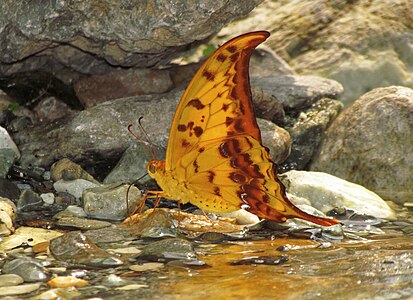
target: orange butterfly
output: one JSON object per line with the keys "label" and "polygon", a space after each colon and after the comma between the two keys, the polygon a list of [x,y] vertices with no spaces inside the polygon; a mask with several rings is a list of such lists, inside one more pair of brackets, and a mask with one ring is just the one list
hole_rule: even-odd
{"label": "orange butterfly", "polygon": [[265,31],[256,31],[239,36],[224,44],[211,55],[197,72],[182,97],[172,122],[165,161],[151,160],[147,165],[148,174],[156,180],[162,191],[147,191],[144,197],[150,196],[158,198],[163,197],[176,200],[181,203],[192,203],[207,212],[218,213],[232,212],[241,208],[263,218],[279,222],[283,222],[290,218],[300,218],[321,225],[327,226],[337,224],[338,220],[313,216],[302,211],[291,203],[286,196],[284,187],[276,176],[275,165],[271,160],[268,151],[262,144],[260,131],[257,125],[253,110],[249,80],[249,59],[255,47],[268,38],[269,33]]}

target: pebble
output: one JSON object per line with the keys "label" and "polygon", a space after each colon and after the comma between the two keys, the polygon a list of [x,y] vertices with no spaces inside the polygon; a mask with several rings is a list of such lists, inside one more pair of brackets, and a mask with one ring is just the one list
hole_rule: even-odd
{"label": "pebble", "polygon": [[20,153],[17,147],[11,138],[6,129],[0,126],[0,176],[1,178],[5,178],[10,168],[16,160],[20,158]]}
{"label": "pebble", "polygon": [[72,276],[58,276],[46,282],[48,285],[55,288],[57,287],[61,287],[65,288],[70,287],[82,287],[90,284],[89,283],[89,282],[85,280]]}
{"label": "pebble", "polygon": [[14,232],[14,228],[13,224],[16,216],[15,214],[17,209],[14,203],[8,199],[0,197],[0,236],[8,236]]}
{"label": "pebble", "polygon": [[74,196],[79,200],[82,196],[83,192],[87,189],[92,188],[99,186],[99,184],[94,183],[87,180],[82,179],[66,180],[62,179],[57,181],[53,184],[54,189],[58,192],[65,192],[70,194]]}
{"label": "pebble", "polygon": [[[140,190],[133,185],[125,184],[121,185],[117,184],[110,184],[89,189],[84,192],[82,197],[84,210],[89,217],[110,220],[124,220],[130,213],[134,211],[139,203],[142,196]],[[126,205],[126,201],[128,201],[128,205]]]}
{"label": "pebble", "polygon": [[144,247],[141,253],[136,257],[140,260],[145,260],[159,262],[164,262],[172,260],[197,260],[197,257],[193,247],[192,243],[184,239],[176,238],[170,238],[151,243]]}
{"label": "pebble", "polygon": [[44,193],[40,195],[40,196],[44,203],[48,204],[50,205],[54,203],[55,198],[53,193]]}
{"label": "pebble", "polygon": [[25,189],[21,194],[19,198],[17,203],[17,207],[18,211],[26,211],[26,212],[38,209],[39,208],[43,205],[43,201],[42,199],[37,193],[30,189]]}
{"label": "pebble", "polygon": [[143,251],[135,247],[128,247],[126,248],[110,249],[109,250],[116,253],[123,254],[138,254],[142,252]]}
{"label": "pebble", "polygon": [[152,262],[150,263],[146,263],[139,265],[130,265],[129,268],[130,270],[138,272],[151,271],[153,271],[158,270],[164,268],[165,265],[162,263]]}
{"label": "pebble", "polygon": [[116,287],[123,286],[127,285],[127,282],[125,280],[118,276],[114,274],[110,274],[103,279],[102,282],[103,285],[109,287]]}
{"label": "pebble", "polygon": [[54,215],[53,218],[58,219],[69,217],[75,217],[82,218],[87,217],[87,215],[81,206],[69,205],[67,208],[62,211]]}
{"label": "pebble", "polygon": [[55,224],[60,227],[69,227],[84,230],[89,230],[98,229],[111,226],[112,224],[108,222],[104,221],[94,220],[82,218],[74,217],[62,217],[64,218],[59,218],[57,222]]}
{"label": "pebble", "polygon": [[227,218],[235,218],[237,222],[237,224],[244,225],[252,225],[257,223],[261,220],[255,215],[243,209],[232,212],[223,214],[219,214],[219,216]]}
{"label": "pebble", "polygon": [[35,283],[31,284],[25,284],[21,285],[4,287],[0,287],[0,296],[9,296],[26,294],[30,293],[39,289],[41,285],[41,283]]}
{"label": "pebble", "polygon": [[[33,300],[46,300],[67,299],[79,299],[81,295],[81,293],[74,287],[69,287],[67,288],[57,288],[51,289],[42,293],[35,297],[31,298]],[[91,297],[87,299],[91,300]]]}
{"label": "pebble", "polygon": [[0,287],[9,286],[13,286],[18,285],[24,282],[23,278],[20,276],[16,274],[3,274],[5,275],[0,275]]}
{"label": "pebble", "polygon": [[149,286],[142,284],[131,284],[129,285],[124,286],[120,287],[117,287],[116,290],[121,290],[125,291],[130,290],[135,290],[147,287]]}
{"label": "pebble", "polygon": [[49,279],[50,275],[48,270],[37,260],[26,257],[17,258],[6,262],[3,267],[2,272],[6,274],[14,274],[18,275],[23,278],[24,282],[32,282],[45,281]]}
{"label": "pebble", "polygon": [[66,158],[64,158],[54,163],[51,167],[50,174],[52,180],[56,182],[63,179],[68,181],[78,179],[83,179],[93,183],[100,184],[96,180],[79,165]]}
{"label": "pebble", "polygon": [[78,231],[73,231],[67,233],[62,236],[52,240],[49,248],[51,253],[56,259],[76,264],[83,264],[98,267],[115,267],[123,264],[122,260],[115,256],[98,247],[92,240],[82,233]]}

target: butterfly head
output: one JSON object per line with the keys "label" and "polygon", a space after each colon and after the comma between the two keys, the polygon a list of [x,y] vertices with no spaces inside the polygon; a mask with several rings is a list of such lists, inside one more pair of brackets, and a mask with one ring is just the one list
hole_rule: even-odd
{"label": "butterfly head", "polygon": [[162,161],[154,159],[150,161],[149,161],[146,166],[148,173],[152,178],[155,178],[157,175],[162,174],[164,173],[165,169],[165,161]]}

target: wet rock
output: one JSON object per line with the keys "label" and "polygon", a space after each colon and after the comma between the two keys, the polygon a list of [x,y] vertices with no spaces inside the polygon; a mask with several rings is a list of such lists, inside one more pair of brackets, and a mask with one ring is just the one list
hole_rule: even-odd
{"label": "wet rock", "polygon": [[52,239],[62,235],[63,233],[54,230],[50,230],[39,228],[21,226],[21,227],[17,228],[13,235],[4,238],[0,244],[0,251],[9,251],[16,248],[26,246],[26,245],[31,246],[41,243],[46,242]]}
{"label": "wet rock", "polygon": [[68,115],[72,115],[76,112],[70,108],[67,104],[60,100],[55,97],[48,97],[41,99],[37,105],[32,109],[36,117],[36,121],[41,123],[44,122],[51,122],[61,118],[68,117]]}
{"label": "wet rock", "polygon": [[94,243],[98,244],[113,243],[118,243],[130,240],[135,239],[126,228],[120,228],[117,226],[109,226],[111,227],[107,227],[99,229],[94,230],[90,230],[84,233],[87,237],[91,239]]}
{"label": "wet rock", "polygon": [[285,110],[298,110],[302,108],[310,106],[314,103],[322,98],[326,97],[334,99],[338,97],[343,91],[341,84],[336,81],[320,77],[312,76],[306,76],[291,75],[287,76],[251,78],[251,85],[257,88],[261,88],[264,92],[275,96],[276,100],[282,104]]}
{"label": "wet rock", "polygon": [[129,268],[131,270],[137,272],[154,271],[159,270],[165,267],[166,266],[162,263],[153,262],[149,263],[145,263],[140,265],[130,265]]}
{"label": "wet rock", "polygon": [[57,276],[59,277],[55,277],[47,282],[48,285],[55,288],[59,287],[63,288],[72,287],[82,287],[90,284],[89,283],[89,282],[85,280],[72,276]]}
{"label": "wet rock", "polygon": [[20,284],[24,282],[23,278],[21,276],[14,274],[3,274],[5,275],[0,275],[0,287],[15,286]]}
{"label": "wet rock", "polygon": [[101,74],[88,76],[77,81],[74,86],[77,95],[81,103],[86,107],[91,107],[108,100],[140,95],[166,93],[174,87],[168,70],[144,69],[121,69]]}
{"label": "wet rock", "polygon": [[[250,68],[250,77],[264,77],[286,75],[294,75],[295,71],[290,67],[286,61],[276,54],[277,53],[265,44],[261,44],[257,49],[255,49],[251,57]],[[218,44],[222,44],[223,41],[222,30],[220,33],[220,39],[222,42],[218,42]],[[233,34],[225,36],[229,39]]]}
{"label": "wet rock", "polygon": [[291,135],[292,143],[291,152],[286,161],[281,164],[278,169],[281,173],[292,169],[296,169],[300,170],[305,169],[308,164],[313,157],[325,135],[325,131],[331,123],[337,116],[343,106],[341,102],[336,100],[326,98],[322,98],[316,102],[309,108],[300,113],[293,125],[286,128]]}
{"label": "wet rock", "polygon": [[14,203],[8,199],[0,197],[0,237],[3,236],[8,236],[12,233],[14,232],[14,222],[16,217],[16,213],[17,209]]}
{"label": "wet rock", "polygon": [[262,119],[257,119],[258,125],[261,131],[261,137],[264,144],[269,148],[271,157],[274,162],[278,164],[284,161],[288,156],[290,152],[291,144],[291,139],[289,133],[284,129],[280,127],[269,121]]}
{"label": "wet rock", "polygon": [[20,153],[17,147],[11,138],[6,130],[2,127],[0,127],[0,178],[5,178],[5,177],[9,171],[10,167],[12,166],[14,162],[20,158]]}
{"label": "wet rock", "polygon": [[60,212],[53,216],[56,219],[64,218],[69,217],[74,217],[83,218],[87,216],[87,215],[83,209],[82,207],[71,205],[69,205],[66,209]]}
{"label": "wet rock", "polygon": [[39,289],[41,285],[41,283],[33,283],[31,284],[25,284],[21,285],[4,287],[0,287],[0,296],[7,296],[22,295],[30,293],[35,291]]}
{"label": "wet rock", "polygon": [[[354,210],[361,214],[373,215],[380,218],[389,219],[395,219],[395,212],[376,194],[359,185],[349,182],[325,173],[319,172],[296,171],[292,170],[281,175],[280,178],[285,185],[288,193],[296,197],[301,197],[307,199],[313,207],[323,212],[327,212],[337,207],[343,207]],[[290,200],[294,200],[292,196]]]}
{"label": "wet rock", "polygon": [[311,166],[312,170],[326,172],[345,179],[362,185],[370,189],[385,199],[394,201],[401,204],[410,200],[413,194],[413,151],[413,103],[413,90],[405,87],[388,87],[386,88],[378,88],[364,95],[356,101],[334,121],[328,130],[326,138],[321,145],[319,154],[315,157]]}
{"label": "wet rock", "polygon": [[287,255],[282,255],[278,257],[268,256],[256,256],[243,258],[239,260],[235,260],[231,261],[230,265],[278,265],[288,261],[289,259]]}
{"label": "wet rock", "polygon": [[257,216],[243,209],[241,209],[233,212],[222,214],[220,214],[221,217],[230,218],[235,218],[237,222],[237,224],[244,225],[249,225],[258,223],[260,220]]}
{"label": "wet rock", "polygon": [[20,190],[19,189],[15,183],[9,180],[2,178],[0,178],[0,197],[8,198],[9,199],[16,200],[18,199],[20,194]]}
{"label": "wet rock", "polygon": [[87,189],[92,188],[99,186],[99,184],[94,183],[87,180],[81,179],[67,180],[61,179],[54,183],[53,186],[57,192],[65,192],[70,194],[74,196],[79,200],[82,196],[83,192]]}
{"label": "wet rock", "polygon": [[5,274],[14,274],[18,275],[23,278],[24,282],[34,282],[45,281],[49,279],[51,275],[50,276],[49,272],[39,261],[25,257],[20,257],[22,258],[17,258],[6,262],[1,270]]}
{"label": "wet rock", "polygon": [[[177,233],[175,221],[172,215],[170,210],[166,209],[151,209],[144,212],[143,214],[135,215],[125,219],[124,224],[130,225],[135,235],[139,235],[142,237],[151,238],[176,237]],[[133,217],[137,216],[137,220]]]}
{"label": "wet rock", "polygon": [[[122,220],[124,219],[135,210],[141,199],[141,193],[139,189],[134,186],[128,185],[111,184],[85,190],[82,197],[84,210],[89,217],[108,220]],[[126,202],[126,201],[128,201],[128,206]]]}
{"label": "wet rock", "polygon": [[79,298],[83,295],[75,288],[53,288],[55,289],[50,289],[34,297],[31,298],[34,300],[39,300],[66,299],[74,299]]}
{"label": "wet rock", "polygon": [[50,252],[56,259],[76,264],[81,264],[98,267],[115,267],[123,264],[122,260],[99,248],[93,241],[80,232],[74,231],[73,232],[69,232],[60,237],[54,239],[50,241]]}
{"label": "wet rock", "polygon": [[98,181],[97,181],[79,165],[66,158],[63,158],[53,164],[50,169],[51,173],[51,179],[56,182],[62,179],[67,180],[82,179],[98,184]]}
{"label": "wet rock", "polygon": [[85,218],[73,217],[60,217],[56,223],[55,222],[56,226],[63,227],[67,227],[74,228],[82,230],[89,230],[98,229],[110,226],[112,225],[111,223],[103,221],[86,219]]}
{"label": "wet rock", "polygon": [[80,204],[80,199],[78,199],[74,196],[68,193],[64,192],[57,192],[55,199],[56,204],[63,206],[61,207],[75,206],[76,204]]}
{"label": "wet rock", "polygon": [[37,193],[30,189],[25,189],[21,194],[18,200],[17,205],[17,210],[26,212],[36,210],[40,210],[43,205],[43,201],[41,197]]}
{"label": "wet rock", "polygon": [[271,121],[278,125],[282,125],[284,123],[285,113],[284,109],[282,105],[273,94],[268,93],[261,87],[255,87],[255,86],[251,88],[252,97],[254,105],[255,113],[256,117]]}
{"label": "wet rock", "polygon": [[[141,143],[134,143],[128,147],[117,164],[106,177],[104,180],[104,183],[131,183],[142,177],[146,172],[146,164],[153,158],[146,147]],[[155,154],[158,159],[165,159],[165,148],[155,147]],[[149,180],[149,175],[139,181],[143,183]]]}
{"label": "wet rock", "polygon": [[159,262],[165,262],[173,260],[197,260],[197,257],[193,247],[192,243],[186,240],[177,238],[172,238],[170,239],[166,239],[149,244],[143,248],[141,253],[136,257],[140,260],[143,260]]}
{"label": "wet rock", "polygon": [[120,277],[114,274],[110,274],[112,275],[109,275],[102,280],[102,285],[109,287],[117,287],[124,286],[128,284],[127,281]]}

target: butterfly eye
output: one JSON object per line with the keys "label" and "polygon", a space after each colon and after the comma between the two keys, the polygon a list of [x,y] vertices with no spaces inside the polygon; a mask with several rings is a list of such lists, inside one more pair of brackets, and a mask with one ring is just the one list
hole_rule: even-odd
{"label": "butterfly eye", "polygon": [[157,163],[153,162],[149,164],[148,167],[148,171],[152,174],[156,173],[156,164]]}

